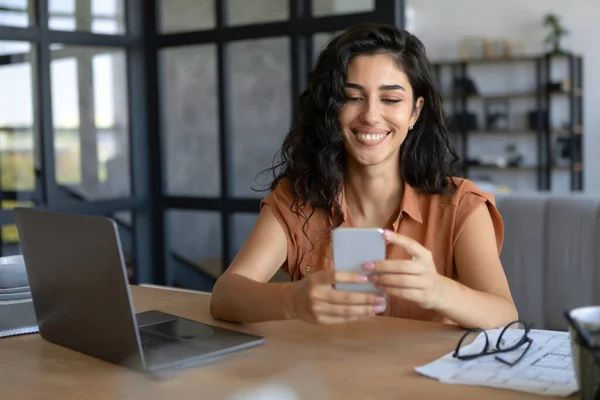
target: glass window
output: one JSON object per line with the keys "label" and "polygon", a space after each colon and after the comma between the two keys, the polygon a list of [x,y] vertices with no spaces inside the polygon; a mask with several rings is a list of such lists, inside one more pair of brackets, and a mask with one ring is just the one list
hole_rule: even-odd
{"label": "glass window", "polygon": [[375,0],[313,0],[313,15],[316,16],[335,15],[368,12],[375,10]]}
{"label": "glass window", "polygon": [[35,24],[33,0],[0,0],[0,26],[27,27]]}
{"label": "glass window", "polygon": [[341,33],[342,31],[339,32],[324,32],[318,33],[313,35],[313,58],[315,62],[321,52],[329,42],[337,33]]}
{"label": "glass window", "polygon": [[[34,98],[36,98],[35,75],[36,63],[34,46],[27,42],[0,41],[0,81],[3,89],[0,93],[0,188],[2,196],[1,208],[6,210],[19,206],[34,206],[31,194],[36,190],[36,173],[40,171],[39,146],[39,129],[37,125]],[[14,224],[2,225],[0,236],[2,245],[1,255],[5,256],[21,254],[17,231]]]}
{"label": "glass window", "polygon": [[257,192],[252,188],[262,190],[267,189],[264,185],[270,177],[268,173],[258,176],[260,172],[272,166],[272,161],[280,147],[290,125],[290,111],[291,105],[290,84],[289,38],[270,38],[269,39],[247,40],[232,43],[229,48],[231,64],[231,112],[233,163],[233,195],[241,197],[264,197],[266,192]]}
{"label": "glass window", "polygon": [[255,0],[251,1],[245,0],[228,0],[229,9],[228,10],[228,24],[232,26],[237,25],[254,24],[258,23],[273,22],[287,20],[289,15],[289,1],[275,0]]}
{"label": "glass window", "polygon": [[125,21],[125,0],[48,0],[49,14],[49,28],[53,30],[70,31],[83,31],[101,34],[122,34],[126,32]]}
{"label": "glass window", "polygon": [[220,196],[220,173],[219,154],[216,55],[216,45],[210,45],[189,46],[165,49],[161,53],[163,123],[164,145],[165,143],[166,193],[173,195]]}
{"label": "glass window", "polygon": [[128,110],[127,103],[126,55],[123,49],[54,45],[51,48],[51,81],[56,179],[65,196],[89,200],[105,198],[126,197],[130,195],[130,182]]}
{"label": "glass window", "polygon": [[160,31],[163,33],[174,33],[178,32],[189,31],[213,29],[216,25],[215,4],[215,0],[158,0],[159,11]]}
{"label": "glass window", "polygon": [[11,193],[2,197],[16,200],[22,197],[19,192],[24,191],[33,192],[36,186],[36,174],[40,168],[38,141],[39,130],[35,116],[35,105],[33,100],[36,96],[34,81],[34,77],[36,65],[34,46],[27,42],[0,41],[0,81],[3,89],[0,94],[0,183],[2,191]]}
{"label": "glass window", "polygon": [[[170,210],[167,214],[167,228],[170,253],[175,268],[195,268],[215,278],[221,275],[222,268],[221,223],[221,217],[219,212],[202,212],[192,211]],[[176,271],[171,271],[171,276],[177,276]]]}

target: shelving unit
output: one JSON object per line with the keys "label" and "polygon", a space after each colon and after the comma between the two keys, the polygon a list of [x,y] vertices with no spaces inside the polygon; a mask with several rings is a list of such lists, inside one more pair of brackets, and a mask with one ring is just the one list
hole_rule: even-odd
{"label": "shelving unit", "polygon": [[[583,177],[584,169],[582,149],[583,143],[583,61],[580,55],[561,55],[543,54],[530,56],[460,60],[452,60],[433,62],[436,77],[444,95],[445,111],[461,158],[460,173],[467,178],[472,178],[472,172],[481,170],[536,173],[537,190],[552,190],[554,172],[569,171],[569,191],[583,191]],[[480,165],[474,163],[473,154],[469,154],[469,143],[475,137],[485,137],[510,139],[535,137],[535,161],[527,163]],[[508,90],[504,93],[488,93],[479,91],[487,85],[485,80],[478,81],[471,77],[473,68],[485,68],[492,66],[505,76],[494,76],[501,79],[508,79],[506,66],[534,69],[529,81],[529,87]],[[505,119],[505,127],[501,129],[489,129],[488,124],[493,118]],[[505,107],[505,113],[490,114],[488,107],[495,103]],[[565,122],[558,126],[552,118],[558,110],[565,114]],[[558,79],[552,76],[561,60],[565,70]],[[559,137],[564,146],[563,163],[558,163]],[[515,129],[510,121],[520,112],[521,125]],[[565,99],[567,110],[556,108],[562,104],[555,104],[555,99]],[[472,112],[475,101],[483,106],[483,113]],[[524,107],[513,107],[518,102],[531,102],[529,111]],[[443,77],[449,77],[449,84],[444,88]]]}

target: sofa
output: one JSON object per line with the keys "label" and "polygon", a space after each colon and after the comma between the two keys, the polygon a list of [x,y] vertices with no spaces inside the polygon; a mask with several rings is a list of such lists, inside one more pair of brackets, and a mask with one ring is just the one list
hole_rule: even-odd
{"label": "sofa", "polygon": [[584,194],[559,195],[547,193],[514,193],[496,195],[496,203],[505,224],[505,237],[501,258],[509,284],[521,318],[525,322],[534,324],[534,328],[543,329],[566,330],[564,311],[576,307],[600,303],[600,195]]}

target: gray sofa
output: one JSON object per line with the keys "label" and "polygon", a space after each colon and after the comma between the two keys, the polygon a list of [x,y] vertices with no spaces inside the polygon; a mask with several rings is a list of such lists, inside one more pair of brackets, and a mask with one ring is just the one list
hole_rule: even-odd
{"label": "gray sofa", "polygon": [[535,324],[534,328],[565,330],[566,324],[563,314],[565,310],[580,306],[595,304],[600,306],[600,195],[575,194],[571,195],[555,195],[543,193],[517,194],[496,195],[497,205],[505,223],[505,240],[501,258],[520,316],[524,320]]}

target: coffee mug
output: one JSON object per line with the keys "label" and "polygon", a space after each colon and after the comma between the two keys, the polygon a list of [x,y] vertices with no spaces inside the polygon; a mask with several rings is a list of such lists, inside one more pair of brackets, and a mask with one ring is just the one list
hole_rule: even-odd
{"label": "coffee mug", "polygon": [[582,400],[600,400],[600,306],[590,306],[573,309],[564,314],[568,322],[568,327],[571,339],[572,358],[578,385]]}

